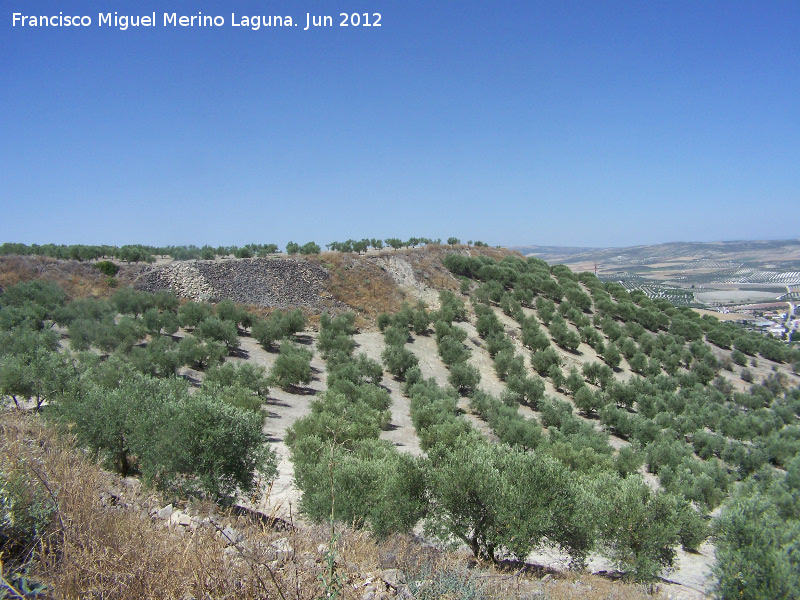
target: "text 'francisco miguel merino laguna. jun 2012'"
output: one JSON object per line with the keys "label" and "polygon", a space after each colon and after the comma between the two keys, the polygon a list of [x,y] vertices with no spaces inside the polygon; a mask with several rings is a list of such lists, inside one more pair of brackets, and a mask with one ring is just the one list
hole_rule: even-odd
{"label": "text 'francisco miguel merino laguna. jun 2012'", "polygon": [[12,16],[12,27],[50,27],[113,27],[123,31],[133,28],[144,27],[220,27],[229,26],[258,30],[264,27],[294,27],[303,26],[303,30],[318,27],[381,27],[382,13],[340,13],[336,16],[330,15],[314,15],[306,13],[297,19],[290,15],[237,15],[232,12],[229,19],[221,15],[205,15],[201,13],[190,15],[164,12],[159,19],[156,13],[137,15],[121,15],[116,12],[98,13],[96,19],[89,15],[66,15],[61,12],[57,15],[31,15],[15,12]]}

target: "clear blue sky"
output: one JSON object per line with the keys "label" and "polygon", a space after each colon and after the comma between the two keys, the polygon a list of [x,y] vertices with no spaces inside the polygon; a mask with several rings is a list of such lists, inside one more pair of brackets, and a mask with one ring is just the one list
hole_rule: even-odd
{"label": "clear blue sky", "polygon": [[[800,1],[480,1],[289,0],[245,1],[3,0],[0,4],[0,241],[74,243],[227,244],[329,241],[367,237],[452,236],[506,245],[616,246],[671,242],[800,237]],[[59,15],[90,15],[90,27],[13,27],[13,15]],[[98,12],[156,16],[157,27],[122,29],[98,25]],[[292,15],[298,27],[231,27],[231,15]],[[224,16],[223,27],[163,27],[163,13]],[[381,27],[339,27],[339,12],[381,13]],[[333,16],[334,27],[304,30],[307,13]]]}

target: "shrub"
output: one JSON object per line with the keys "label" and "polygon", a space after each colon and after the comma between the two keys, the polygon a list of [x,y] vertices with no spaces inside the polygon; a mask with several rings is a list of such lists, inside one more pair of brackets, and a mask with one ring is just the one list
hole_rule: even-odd
{"label": "shrub", "polygon": [[228,362],[217,367],[213,367],[208,370],[203,381],[203,385],[216,384],[223,388],[229,388],[239,386],[262,398],[266,398],[269,393],[268,382],[264,367],[248,363],[240,363],[236,364]]}
{"label": "shrub", "polygon": [[552,366],[558,366],[562,363],[560,357],[553,348],[548,347],[547,349],[534,352],[531,360],[532,366],[540,376],[546,376],[549,372]]}
{"label": "shrub", "polygon": [[181,326],[191,328],[197,327],[201,323],[207,318],[211,316],[213,312],[211,306],[206,304],[190,301],[180,307],[178,311],[178,315]]}
{"label": "shrub", "polygon": [[396,377],[401,379],[406,375],[407,371],[418,364],[418,360],[415,354],[404,347],[392,345],[387,345],[381,355],[383,361],[387,370]]}
{"label": "shrub", "polygon": [[423,335],[427,334],[431,321],[431,316],[423,306],[419,306],[414,312],[411,324],[413,331],[416,335]]}
{"label": "shrub", "polygon": [[381,313],[377,319],[377,326],[381,332],[385,332],[386,328],[390,326],[392,322],[392,316],[388,313]]}
{"label": "shrub", "polygon": [[409,338],[408,328],[401,325],[392,325],[384,330],[384,339],[387,346],[401,347],[405,345]]}
{"label": "shrub", "polygon": [[156,307],[146,310],[142,317],[142,321],[147,331],[152,335],[159,335],[163,329],[166,334],[171,335],[177,332],[179,326],[178,317],[174,312],[160,312]]}
{"label": "shrub", "polygon": [[607,365],[613,369],[615,369],[620,366],[621,360],[621,356],[616,346],[612,343],[609,343],[605,348],[603,352],[603,359]]}
{"label": "shrub", "polygon": [[535,375],[523,377],[515,376],[510,376],[507,381],[507,395],[512,397],[516,403],[524,404],[536,411],[539,401],[544,397],[545,389],[545,384],[543,380]]}
{"label": "shrub", "polygon": [[195,328],[195,336],[202,341],[211,341],[223,343],[228,351],[238,348],[240,344],[236,325],[230,321],[223,320],[215,316],[207,318]]}
{"label": "shrub", "polygon": [[117,273],[119,271],[119,267],[110,261],[100,261],[94,264],[94,268],[100,271],[104,274],[109,277],[114,277]]}
{"label": "shrub", "polygon": [[[260,473],[265,480],[271,480],[277,471],[277,458],[274,452],[266,443],[265,436],[262,432],[263,412],[244,411],[219,398],[202,394],[195,394],[181,405],[174,418],[158,431],[158,438],[154,445],[159,452],[169,448],[169,455],[156,455],[157,474],[156,481],[163,486],[191,491],[195,488],[208,494],[213,498],[228,503],[233,501],[237,493],[246,494],[253,490],[257,484],[256,473]],[[190,480],[184,480],[180,474],[190,474]],[[177,475],[178,481],[172,480]]]}
{"label": "shrub", "polygon": [[[300,254],[304,255],[315,254],[319,254],[321,250],[320,246],[312,241],[305,244],[298,249]],[[287,245],[287,253],[288,251],[288,243]]]}
{"label": "shrub", "polygon": [[292,452],[297,485],[303,492],[301,510],[315,521],[321,522],[330,519],[333,501],[334,519],[354,524],[357,527],[368,527],[377,537],[384,537],[392,533],[403,533],[409,531],[424,513],[424,481],[419,459],[398,452],[388,443],[382,440],[367,439],[356,442],[351,449],[327,444],[317,437],[305,437],[294,442]]}
{"label": "shrub", "polygon": [[592,483],[603,486],[596,491],[604,507],[598,514],[600,521],[598,527],[602,544],[615,564],[630,578],[640,581],[653,581],[663,569],[673,567],[676,552],[674,548],[680,541],[683,513],[692,509],[669,494],[661,492],[653,492],[640,477],[634,475],[621,480],[604,481],[600,477]]}
{"label": "shrub", "polygon": [[451,366],[466,361],[470,355],[470,351],[464,346],[462,342],[452,335],[444,336],[439,342],[438,345],[439,354],[445,364]]}
{"label": "shrub", "polygon": [[448,380],[451,386],[457,390],[463,395],[471,393],[477,386],[481,378],[479,371],[475,367],[464,362],[460,362],[453,365],[450,369]]}
{"label": "shrub", "polygon": [[334,351],[339,351],[351,354],[355,347],[355,343],[351,336],[355,333],[354,322],[356,316],[352,313],[343,313],[332,319],[327,313],[323,313],[320,322],[320,333],[317,342],[317,347],[322,354],[323,358],[327,358],[328,354]]}
{"label": "shrub", "polygon": [[587,414],[594,414],[609,402],[600,391],[592,391],[589,387],[585,386],[580,388],[574,397],[574,401],[577,408]]}
{"label": "shrub", "polygon": [[314,353],[291,342],[284,342],[281,346],[280,353],[275,362],[270,373],[269,381],[274,384],[286,390],[290,389],[301,383],[306,384],[310,383],[312,376],[310,361]]}
{"label": "shrub", "polygon": [[548,370],[547,374],[553,383],[554,387],[558,390],[561,391],[563,388],[566,380],[560,367],[556,364],[552,364]]}
{"label": "shrub", "polygon": [[173,376],[177,373],[178,368],[183,364],[181,355],[178,349],[178,345],[170,338],[160,336],[152,339],[144,347],[138,346],[132,348],[130,356],[131,364],[141,373],[161,378]]}
{"label": "shrub", "polygon": [[63,422],[71,424],[80,442],[99,452],[120,473],[127,475],[137,470],[163,489],[182,489],[210,494],[214,499],[231,500],[237,489],[246,493],[255,485],[255,471],[259,470],[268,477],[275,475],[276,457],[265,443],[261,429],[263,416],[240,410],[204,393],[189,396],[186,382],[178,379],[155,379],[137,374],[123,363],[112,361],[97,366],[96,371],[83,378],[81,387],[66,395],[55,406],[55,413]]}
{"label": "shrub", "polygon": [[568,471],[557,461],[546,456],[513,450],[508,447],[463,439],[450,446],[439,445],[431,452],[426,475],[431,501],[425,527],[427,532],[445,540],[454,538],[468,545],[476,557],[495,560],[501,548],[521,559],[546,536],[580,558],[585,553],[592,537],[580,528],[586,522],[580,514],[585,504],[578,501],[579,494]]}
{"label": "shrub", "polygon": [[[0,547],[6,567],[4,577],[8,576],[8,562],[13,567],[24,567],[38,547],[43,543],[45,536],[56,528],[56,519],[57,507],[52,496],[36,477],[35,472],[28,468],[16,452],[20,448],[5,446],[10,441],[6,439],[0,457],[0,526]],[[4,584],[0,591],[4,596],[7,591]]]}
{"label": "shrub", "polygon": [[800,564],[796,549],[800,535],[800,526],[797,521],[786,521],[779,516],[774,505],[758,493],[751,497],[738,498],[727,504],[714,524],[716,539],[716,563],[712,570],[715,580],[714,592],[721,598],[745,598],[755,600],[769,600],[777,598],[800,598],[800,580],[797,576]]}
{"label": "shrub", "polygon": [[179,341],[178,346],[178,352],[182,364],[188,365],[201,370],[213,365],[223,362],[227,351],[224,345],[218,342],[213,341],[204,343],[192,336],[186,336]]}
{"label": "shrub", "polygon": [[499,379],[505,381],[511,376],[523,377],[527,374],[523,356],[515,354],[513,350],[502,350],[495,355],[494,362],[494,367]]}
{"label": "shrub", "polygon": [[216,316],[221,320],[231,322],[238,327],[245,329],[250,326],[252,322],[252,318],[251,314],[242,308],[238,307],[231,299],[224,299],[217,304],[215,310]]}
{"label": "shrub", "polygon": [[289,312],[281,311],[276,311],[272,313],[267,317],[263,319],[258,319],[252,324],[251,335],[266,350],[271,350],[277,341],[288,338],[301,331],[306,327],[306,320],[305,316],[300,309],[296,309]]}
{"label": "shrub", "polygon": [[144,313],[146,310],[155,306],[155,299],[152,294],[134,289],[126,286],[118,289],[112,297],[111,301],[116,307],[119,313],[129,315],[137,316]]}
{"label": "shrub", "polygon": [[465,321],[467,316],[465,304],[463,300],[459,298],[452,292],[445,290],[440,292],[439,299],[441,307],[437,314],[437,320],[441,320],[447,323],[451,323],[454,321]]}
{"label": "shrub", "polygon": [[731,358],[735,364],[741,366],[745,366],[747,363],[747,358],[745,354],[738,349],[734,349],[731,354]]}
{"label": "shrub", "polygon": [[39,280],[32,280],[7,287],[0,296],[0,307],[12,307],[21,308],[30,306],[39,308],[41,320],[48,318],[56,309],[64,304],[67,295],[56,283]]}

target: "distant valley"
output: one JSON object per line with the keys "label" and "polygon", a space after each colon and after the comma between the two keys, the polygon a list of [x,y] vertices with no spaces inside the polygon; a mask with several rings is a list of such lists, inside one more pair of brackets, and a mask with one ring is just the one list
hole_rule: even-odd
{"label": "distant valley", "polygon": [[800,299],[800,240],[710,242],[706,243],[683,242],[615,248],[590,248],[543,246],[512,247],[526,256],[534,256],[552,263],[562,263],[574,270],[595,272],[603,280],[620,282],[629,290],[640,289],[651,297],[665,297],[676,304],[716,308],[721,306],[730,310],[749,309],[754,305],[796,300]]}

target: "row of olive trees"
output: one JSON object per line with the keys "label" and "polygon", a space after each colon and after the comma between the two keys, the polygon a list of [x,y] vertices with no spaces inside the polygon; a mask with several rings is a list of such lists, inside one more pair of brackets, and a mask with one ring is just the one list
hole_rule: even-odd
{"label": "row of olive trees", "polygon": [[380,432],[388,426],[390,418],[390,394],[380,384],[384,375],[381,365],[362,354],[354,355],[354,315],[346,313],[333,318],[326,313],[322,317],[317,347],[327,364],[327,390],[312,401],[310,414],[294,423],[287,432],[286,440],[291,450],[297,484],[303,492],[302,510],[317,522],[333,519],[368,528],[379,536],[409,531],[422,516],[423,502],[423,481],[418,459],[399,452],[389,443],[379,438]]}
{"label": "row of olive trees", "polygon": [[[537,422],[524,420],[514,408],[521,400],[519,386],[508,386],[503,403],[478,390],[472,394],[471,407],[485,417],[500,440],[508,445],[505,451],[495,447],[492,452],[513,463],[552,459],[546,481],[553,486],[559,472],[570,482],[583,477],[584,493],[591,488],[588,498],[577,501],[588,511],[583,514],[554,515],[549,522],[563,516],[562,526],[544,525],[538,520],[539,529],[524,529],[533,509],[540,518],[557,498],[571,503],[579,490],[556,489],[549,498],[546,493],[536,508],[521,499],[537,497],[520,483],[518,471],[503,484],[504,475],[512,473],[505,461],[493,469],[486,465],[485,440],[472,434],[467,422],[459,418],[454,391],[441,390],[433,381],[423,381],[418,367],[407,370],[404,390],[411,398],[412,418],[420,438],[437,465],[426,481],[439,483],[427,489],[429,531],[467,543],[476,555],[491,558],[506,551],[520,557],[545,539],[555,542],[572,555],[576,564],[582,564],[589,547],[608,553],[621,567],[646,580],[673,563],[677,543],[693,549],[706,537],[704,521],[679,495],[653,495],[641,479],[629,476],[642,461],[634,452],[622,452],[616,460],[610,460],[611,447],[593,428],[568,413],[544,409],[551,436],[545,439]],[[513,349],[494,313],[487,306],[478,304],[476,328],[493,347],[499,376],[524,377],[524,362],[514,359]],[[406,337],[411,323],[408,318],[397,321],[409,323],[404,333],[392,331],[400,324],[386,318],[385,339]],[[468,448],[443,470],[449,450],[463,443]],[[512,518],[518,538],[507,539],[509,513],[520,510]],[[610,513],[626,510],[628,520],[608,518]],[[535,479],[530,483],[539,493],[549,485]],[[599,448],[591,461],[586,449]],[[536,460],[526,451],[538,449]],[[601,483],[593,477],[602,472]],[[608,493],[608,489],[619,490],[618,494]],[[540,398],[544,386],[535,395]],[[487,481],[486,487],[475,483]]]}
{"label": "row of olive trees", "polygon": [[193,245],[159,247],[139,244],[118,246],[104,245],[77,245],[35,244],[29,245],[18,243],[2,243],[0,247],[0,255],[26,255],[47,256],[53,258],[86,261],[96,260],[102,258],[112,258],[126,262],[154,262],[156,256],[170,256],[176,260],[186,260],[197,259],[212,260],[218,257],[233,255],[238,258],[246,258],[270,255],[278,252],[279,248],[276,244],[269,243],[265,244],[250,243],[243,246],[220,246],[214,247],[206,245],[200,247]]}
{"label": "row of olive trees", "polygon": [[611,471],[582,473],[574,471],[561,460],[542,452],[529,452],[522,446],[493,445],[472,430],[467,421],[458,415],[456,390],[439,388],[433,380],[423,380],[417,366],[407,372],[404,392],[410,396],[412,419],[428,456],[422,466],[425,477],[425,515],[427,531],[443,539],[466,543],[478,557],[496,560],[502,557],[523,559],[534,548],[546,543],[557,545],[571,555],[575,567],[582,566],[589,551],[596,550],[607,554],[624,570],[641,579],[649,579],[673,564],[676,546],[685,538],[689,544],[702,537],[703,524],[687,503],[672,495],[654,493],[637,475],[623,479]]}
{"label": "row of olive trees", "polygon": [[202,494],[221,501],[231,501],[238,493],[247,492],[256,484],[258,471],[268,478],[274,473],[276,461],[261,432],[264,416],[261,406],[269,388],[263,370],[249,365],[211,369],[199,391],[190,395],[187,381],[174,376],[174,370],[164,369],[159,361],[172,350],[159,344],[163,338],[156,331],[147,343],[116,352],[106,357],[93,352],[72,353],[58,350],[58,336],[51,327],[54,322],[73,324],[91,318],[101,321],[121,309],[140,317],[121,317],[139,322],[150,310],[174,311],[177,302],[167,294],[142,296],[127,291],[118,295],[110,301],[82,300],[66,304],[63,292],[54,284],[35,281],[9,287],[0,297],[0,383],[0,393],[20,404],[33,398],[45,415],[69,426],[81,444],[91,448],[111,466],[124,474],[139,473],[165,491]]}
{"label": "row of olive trees", "polygon": [[[232,255],[238,258],[249,258],[273,255],[279,252],[279,245],[272,243],[249,243],[244,245],[216,246],[205,245],[155,246],[137,244],[120,246],[106,245],[78,245],[34,244],[30,245],[8,242],[0,244],[0,255],[35,255],[68,260],[88,261],[111,258],[126,262],[154,262],[157,256],[170,256],[176,260],[213,260],[218,257],[226,257]],[[342,242],[332,242],[326,245],[327,249],[343,252],[364,252],[370,247],[377,249],[387,246],[397,249],[404,247],[414,247],[424,244],[441,244],[441,239],[434,240],[422,237],[413,237],[405,241],[398,238],[349,240]],[[289,241],[286,246],[286,254],[318,254],[321,248],[313,241],[302,245]],[[483,242],[470,240],[466,244],[481,247],[489,246]],[[450,245],[460,244],[459,238],[451,237],[446,241]]]}
{"label": "row of olive trees", "polygon": [[[576,406],[588,415],[598,414],[605,425],[633,444],[628,469],[644,461],[649,471],[657,474],[664,489],[708,511],[725,500],[732,479],[743,479],[746,491],[755,481],[772,482],[770,496],[751,503],[749,492],[742,492],[729,502],[720,519],[714,522],[717,533],[717,589],[721,597],[793,597],[791,571],[799,566],[789,550],[797,541],[797,530],[790,527],[775,537],[764,526],[778,515],[796,519],[797,482],[772,469],[770,464],[787,469],[800,449],[795,442],[800,410],[800,390],[786,390],[785,379],[778,372],[746,393],[735,392],[719,369],[732,371],[734,364],[745,366],[750,356],[765,348],[764,359],[791,361],[794,349],[736,327],[660,300],[652,301],[639,291],[630,293],[617,284],[603,284],[588,272],[573,277],[562,267],[549,269],[558,277],[557,289],[548,284],[540,262],[529,260],[526,269],[537,273],[536,289],[520,290],[518,283],[529,275],[513,268],[522,264],[516,261],[471,260],[456,255],[445,262],[461,276],[484,281],[475,294],[479,300],[514,309],[508,297],[530,306],[534,297],[540,318],[548,325],[560,315],[574,322],[584,342],[593,347],[607,364],[585,363],[582,374],[573,369],[563,381]],[[547,376],[559,359],[555,353],[546,354],[548,343],[537,341],[537,326],[520,319],[523,338],[536,348],[534,367]],[[570,280],[582,283],[591,294],[595,313],[589,325],[569,303],[582,301],[573,291],[573,298],[558,298],[558,289],[570,288]],[[543,403],[543,423],[556,433],[570,428],[570,405],[550,400]],[[499,436],[504,432],[498,402],[474,397],[474,408],[486,416]],[[638,376],[625,383],[616,382],[610,369],[618,367],[623,356]],[[702,339],[732,353],[728,357],[712,351]],[[744,532],[746,518],[759,522]],[[752,381],[752,375],[744,369],[741,376]],[[574,461],[562,453],[561,460]]]}

